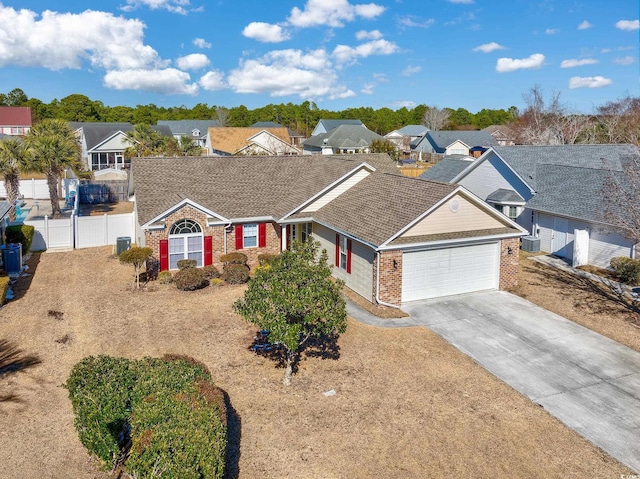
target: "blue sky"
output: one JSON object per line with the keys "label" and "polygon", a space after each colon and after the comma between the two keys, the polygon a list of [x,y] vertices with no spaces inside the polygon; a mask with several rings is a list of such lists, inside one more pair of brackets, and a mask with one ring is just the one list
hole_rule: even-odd
{"label": "blue sky", "polygon": [[320,107],[334,110],[362,106],[398,108],[420,104],[469,109],[523,107],[523,94],[536,83],[548,94],[557,90],[567,107],[582,112],[626,94],[640,95],[638,0],[373,0],[239,0],[89,0],[74,2],[60,0],[0,1],[0,93],[19,87],[29,96],[46,102],[78,92],[110,106],[148,104],[168,107],[201,103],[230,107],[242,104],[252,109],[270,103],[316,101]]}

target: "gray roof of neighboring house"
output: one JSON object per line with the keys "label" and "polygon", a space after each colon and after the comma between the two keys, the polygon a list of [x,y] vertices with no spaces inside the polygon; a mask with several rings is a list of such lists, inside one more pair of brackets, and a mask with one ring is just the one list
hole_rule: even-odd
{"label": "gray roof of neighboring house", "polygon": [[616,176],[622,180],[623,166],[633,158],[640,160],[640,149],[633,145],[558,145],[556,146],[502,146],[493,148],[513,170],[535,190],[537,194],[526,203],[530,208],[598,222],[606,222],[603,211],[606,202],[604,184],[609,176]]}
{"label": "gray roof of neighboring house", "polygon": [[439,131],[429,130],[425,136],[430,142],[436,150],[442,150],[442,152],[450,145],[456,141],[459,140],[465,143],[468,147],[481,146],[488,146],[495,145],[496,141],[494,139],[488,132],[482,131],[467,131],[463,130],[457,131],[451,131],[441,130]]}
{"label": "gray roof of neighboring house", "polygon": [[302,156],[161,158],[133,158],[131,167],[140,224],[144,224],[181,201],[187,198],[227,218],[237,218],[266,216],[281,217],[363,162],[361,155],[351,155],[347,158],[334,155],[323,157],[306,155]]}
{"label": "gray roof of neighboring house", "polygon": [[342,125],[355,125],[364,126],[361,120],[357,119],[322,119],[318,121],[325,127],[323,128],[328,132]]}
{"label": "gray roof of neighboring house", "polygon": [[422,125],[407,125],[395,131],[405,136],[423,136],[428,130],[428,128]]}
{"label": "gray roof of neighboring house", "polygon": [[511,139],[515,138],[516,134],[514,130],[504,125],[491,125],[481,130],[487,132],[490,134],[497,132],[506,138],[511,138]]}
{"label": "gray roof of neighboring house", "polygon": [[419,178],[425,180],[429,180],[445,182],[449,183],[454,178],[465,169],[470,166],[473,162],[471,158],[465,155],[450,155],[446,156],[436,164],[425,171]]}
{"label": "gray roof of neighboring house", "polygon": [[206,137],[209,127],[216,127],[220,126],[220,122],[217,120],[158,120],[156,125],[161,125],[169,127],[173,135],[187,136],[191,137],[194,129],[200,130],[200,138]]}
{"label": "gray roof of neighboring house", "polygon": [[0,201],[0,219],[4,218],[9,212],[10,211],[12,206],[7,202],[9,201]]}
{"label": "gray roof of neighboring house", "polygon": [[325,146],[324,140],[327,139],[326,146],[337,148],[344,148],[365,147],[371,144],[375,139],[384,140],[382,136],[368,129],[362,125],[342,125],[323,134],[313,136],[304,141],[302,145],[308,145],[316,147],[321,147]]}
{"label": "gray roof of neighboring house", "polygon": [[504,202],[509,203],[524,203],[525,199],[513,190],[509,189],[500,188],[495,191],[487,196],[486,201],[491,202],[495,202],[500,203]]}
{"label": "gray roof of neighboring house", "polygon": [[[133,125],[126,123],[85,123],[79,126],[82,127],[87,149],[91,150],[105,140],[119,131],[126,133],[134,128]],[[158,125],[151,125],[151,128],[161,134],[161,135],[171,137],[173,134],[168,126]]]}

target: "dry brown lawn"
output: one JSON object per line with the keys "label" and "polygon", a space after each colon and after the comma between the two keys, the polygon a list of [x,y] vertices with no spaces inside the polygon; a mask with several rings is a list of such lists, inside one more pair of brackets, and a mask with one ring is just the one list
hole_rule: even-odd
{"label": "dry brown lawn", "polygon": [[[256,329],[233,313],[231,303],[242,294],[244,287],[218,287],[184,294],[169,286],[157,286],[155,291],[133,292],[129,289],[132,271],[110,256],[111,247],[45,254],[31,258],[33,278],[21,278],[16,298],[0,311],[0,337],[42,360],[15,374],[0,374],[0,396],[14,394],[13,400],[0,402],[0,476],[12,478],[105,478],[109,476],[97,470],[77,438],[66,390],[62,387],[73,365],[86,355],[107,354],[134,358],[172,353],[189,354],[207,364],[217,384],[228,393],[232,407],[228,477],[255,478],[440,478],[444,477],[521,478],[610,478],[632,473],[425,328],[380,329],[349,321],[348,331],[339,338],[339,360],[304,357],[289,389],[281,385],[282,372],[272,361],[248,350]],[[337,395],[325,398],[322,392],[334,389]]]}
{"label": "dry brown lawn", "polygon": [[529,255],[521,252],[520,263],[520,285],[512,292],[547,309],[640,352],[640,304],[634,304],[628,296],[620,298],[607,286],[600,282],[578,276],[528,259]]}

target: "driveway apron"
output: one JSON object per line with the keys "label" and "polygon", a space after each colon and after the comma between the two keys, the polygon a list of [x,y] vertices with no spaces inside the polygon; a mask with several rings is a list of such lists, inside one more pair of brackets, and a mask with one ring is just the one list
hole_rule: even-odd
{"label": "driveway apron", "polygon": [[640,473],[640,353],[518,297],[502,291],[490,291],[424,301],[406,303],[402,309],[410,314],[415,322],[432,330],[496,376],[541,406],[568,426],[624,464]]}

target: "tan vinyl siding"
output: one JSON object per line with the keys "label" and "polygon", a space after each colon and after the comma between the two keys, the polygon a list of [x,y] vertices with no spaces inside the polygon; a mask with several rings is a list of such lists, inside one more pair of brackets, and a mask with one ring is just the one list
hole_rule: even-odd
{"label": "tan vinyl siding", "polygon": [[100,147],[91,151],[116,151],[123,150],[131,145],[125,141],[126,136],[122,133],[118,133],[117,135],[112,138],[108,141],[100,145]]}
{"label": "tan vinyl siding", "polygon": [[368,176],[369,176],[370,172],[364,169],[360,169],[351,176],[335,186],[310,204],[301,211],[301,213],[315,212],[333,200]]}
{"label": "tan vinyl siding", "polygon": [[[454,196],[407,231],[400,236],[407,237],[447,233],[459,231],[470,231],[500,228],[504,227],[506,223],[503,223],[458,194]],[[453,212],[450,207],[451,201],[458,200],[459,206],[457,211]]]}
{"label": "tan vinyl siding", "polygon": [[345,281],[345,285],[369,301],[373,301],[373,271],[374,251],[369,247],[355,240],[352,240],[351,273],[349,274],[335,265],[335,250],[336,232],[322,225],[313,222],[313,238],[320,242],[321,248],[326,250],[328,255],[329,263],[334,266],[332,270],[333,276]]}

